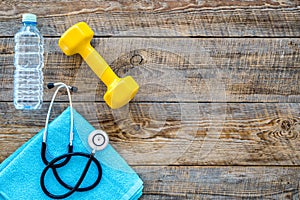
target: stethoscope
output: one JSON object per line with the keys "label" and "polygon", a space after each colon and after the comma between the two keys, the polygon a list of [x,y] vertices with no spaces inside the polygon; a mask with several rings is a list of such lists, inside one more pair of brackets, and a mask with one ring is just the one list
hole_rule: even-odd
{"label": "stethoscope", "polygon": [[[61,83],[49,83],[48,88],[50,89],[56,86],[58,86],[52,98],[48,111],[43,135],[43,139],[41,151],[41,156],[43,161],[46,166],[42,172],[40,179],[41,188],[45,194],[49,197],[56,199],[62,199],[67,197],[71,195],[76,191],[81,192],[87,191],[92,189],[96,187],[99,183],[101,179],[102,175],[102,169],[100,164],[98,160],[94,156],[95,152],[104,149],[108,145],[109,139],[107,135],[104,131],[100,130],[95,130],[91,132],[88,138],[88,143],[92,150],[90,154],[82,152],[73,152],[73,132],[74,122],[73,109],[70,91],[78,90],[74,87],[72,87],[60,82]],[[50,117],[51,110],[53,106],[54,101],[58,92],[62,88],[66,88],[68,95],[70,107],[70,135],[69,139],[68,152],[51,160],[50,163],[47,159],[46,156],[47,142],[46,144],[48,129],[48,125]],[[63,167],[70,161],[73,156],[76,157],[86,157],[88,160],[81,175],[76,184],[72,186],[63,181],[56,170]],[[57,195],[52,193],[46,188],[45,183],[45,175],[49,169],[51,169],[55,178],[58,182],[58,183],[69,191],[64,194]],[[90,167],[91,163],[94,163],[97,169],[98,173],[97,178],[94,183],[88,186],[84,187],[80,187]]]}

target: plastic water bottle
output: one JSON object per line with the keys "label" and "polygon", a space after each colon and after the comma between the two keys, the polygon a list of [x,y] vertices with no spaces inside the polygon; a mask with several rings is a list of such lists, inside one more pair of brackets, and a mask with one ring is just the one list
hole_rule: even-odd
{"label": "plastic water bottle", "polygon": [[14,63],[15,67],[14,78],[14,104],[16,109],[38,109],[41,107],[43,100],[43,74],[42,70],[44,65],[44,60],[43,56],[44,50],[43,46],[44,44],[43,38],[36,26],[37,17],[33,14],[23,14],[22,19],[23,27],[15,35],[15,52]]}

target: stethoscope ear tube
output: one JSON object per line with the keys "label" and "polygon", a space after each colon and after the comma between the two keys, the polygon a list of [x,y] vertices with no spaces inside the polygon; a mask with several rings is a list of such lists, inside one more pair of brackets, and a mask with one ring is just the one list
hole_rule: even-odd
{"label": "stethoscope ear tube", "polygon": [[[58,83],[48,83],[47,86],[50,89],[56,86],[58,86],[51,100],[47,114],[44,131],[43,138],[41,153],[41,156],[44,163],[46,166],[49,162],[47,161],[46,154],[46,150],[47,146],[46,144],[48,131],[48,127],[50,116],[54,101],[57,95],[59,90],[62,88],[66,88],[68,95],[70,107],[70,126],[68,152],[69,153],[73,152],[72,142],[73,140],[73,125],[74,127],[73,110],[72,101],[70,91],[71,86],[66,85],[65,83],[60,82]],[[59,164],[59,165],[64,166],[69,160],[66,159],[66,160]]]}
{"label": "stethoscope ear tube", "polygon": [[46,143],[48,131],[48,127],[50,118],[51,111],[54,103],[54,101],[57,95],[59,90],[64,87],[66,88],[69,100],[70,108],[70,129],[69,136],[70,134],[69,141],[70,146],[72,146],[73,136],[73,128],[74,124],[73,113],[73,108],[71,96],[70,90],[70,86],[67,85],[63,83],[59,82],[60,83],[52,83],[54,84],[50,83],[50,89],[52,86],[58,86],[58,87],[55,92],[51,100],[47,114],[44,131],[43,138],[43,142],[45,142]]}

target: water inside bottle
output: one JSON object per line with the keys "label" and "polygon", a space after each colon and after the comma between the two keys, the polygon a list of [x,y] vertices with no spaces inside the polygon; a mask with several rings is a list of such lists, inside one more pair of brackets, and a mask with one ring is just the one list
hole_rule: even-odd
{"label": "water inside bottle", "polygon": [[22,28],[15,36],[15,58],[14,63],[15,67],[14,78],[14,104],[17,109],[40,109],[43,99],[43,75],[42,70],[44,61],[43,58],[43,43],[42,38],[39,34],[37,29],[33,26]]}

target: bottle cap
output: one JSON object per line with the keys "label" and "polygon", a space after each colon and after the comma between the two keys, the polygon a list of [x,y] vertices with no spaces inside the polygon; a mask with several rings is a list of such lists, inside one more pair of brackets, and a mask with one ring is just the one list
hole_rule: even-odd
{"label": "bottle cap", "polygon": [[22,17],[22,22],[31,22],[36,23],[37,21],[37,16],[33,14],[27,13],[25,14],[23,14]]}

